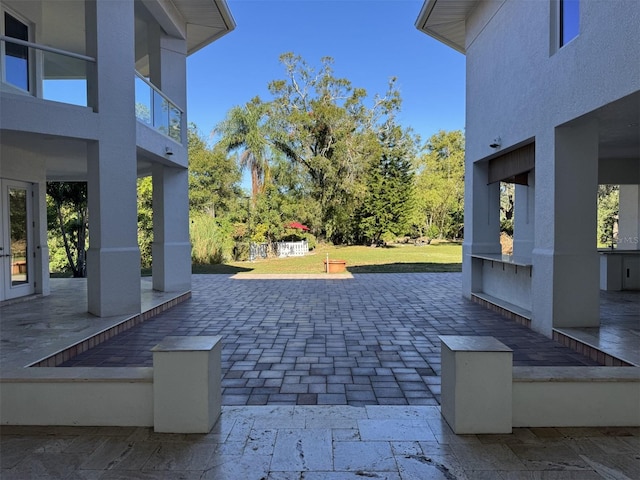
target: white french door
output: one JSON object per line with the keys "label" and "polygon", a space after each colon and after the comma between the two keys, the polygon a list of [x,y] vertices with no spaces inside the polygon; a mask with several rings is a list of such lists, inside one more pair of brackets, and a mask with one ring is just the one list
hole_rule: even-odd
{"label": "white french door", "polygon": [[0,210],[1,214],[0,227],[0,266],[1,270],[0,291],[0,300],[9,299],[32,294],[35,290],[34,276],[33,219],[33,188],[30,183],[8,180],[0,180]]}

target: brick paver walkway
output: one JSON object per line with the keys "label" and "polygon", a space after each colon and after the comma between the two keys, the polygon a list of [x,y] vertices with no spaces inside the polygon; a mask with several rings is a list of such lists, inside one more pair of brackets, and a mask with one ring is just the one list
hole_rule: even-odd
{"label": "brick paver walkway", "polygon": [[221,275],[194,275],[192,299],[67,362],[64,366],[152,366],[151,348],[167,335],[222,335],[223,405],[323,404],[376,405],[437,405],[440,397],[440,343],[437,335],[493,335],[514,350],[514,365],[595,365],[591,360],[547,338],[462,298],[460,273],[433,274],[360,274],[351,279],[312,280],[308,279],[261,280],[233,278]]}

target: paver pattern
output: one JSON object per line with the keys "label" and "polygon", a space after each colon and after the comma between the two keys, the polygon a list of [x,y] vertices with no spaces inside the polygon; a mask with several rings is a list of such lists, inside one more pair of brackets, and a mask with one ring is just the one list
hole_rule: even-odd
{"label": "paver pattern", "polygon": [[454,435],[440,415],[440,407],[420,406],[279,406],[233,407],[223,407],[221,418],[209,434],[159,434],[148,428],[78,427],[22,427],[2,426],[0,433],[0,479],[5,480],[44,479],[123,480],[127,479],[182,480],[361,480],[370,478],[392,480],[507,480],[524,479],[627,480],[640,478],[640,428],[516,428],[511,435]]}
{"label": "paver pattern", "polygon": [[533,331],[461,297],[461,273],[433,274],[359,274],[350,279],[241,279],[220,275],[194,275],[192,299],[70,360],[64,366],[152,366],[150,349],[168,335],[222,335],[223,405],[438,405],[440,396],[440,335],[492,335],[514,349],[514,365],[595,365],[593,361]]}

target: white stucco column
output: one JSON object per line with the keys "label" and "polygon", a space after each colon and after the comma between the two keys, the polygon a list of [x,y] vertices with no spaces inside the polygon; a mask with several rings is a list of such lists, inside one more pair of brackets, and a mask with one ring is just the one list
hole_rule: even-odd
{"label": "white stucco column", "polygon": [[482,290],[482,261],[473,261],[471,254],[490,253],[500,254],[501,248],[499,237],[500,222],[499,217],[500,210],[499,201],[499,181],[488,185],[488,166],[487,162],[475,163],[467,162],[467,173],[465,180],[465,204],[463,258],[463,295],[467,298],[471,298],[471,292]]}
{"label": "white stucco column", "polygon": [[[183,111],[181,127],[183,141],[186,142],[186,130],[187,126],[186,115],[186,68],[187,48],[186,41],[164,35],[158,28],[149,31],[149,57],[150,81],[156,86],[175,104]],[[178,160],[174,157],[173,161]]]}
{"label": "white stucco column", "polygon": [[533,172],[529,172],[528,177],[528,185],[515,185],[514,226],[513,251],[513,256],[530,258],[532,253],[534,244],[535,196],[535,176]]}
{"label": "white stucco column", "polygon": [[618,240],[617,247],[620,250],[640,250],[640,185],[620,185],[619,196]]}
{"label": "white stucco column", "polygon": [[166,167],[160,164],[153,164],[153,216],[154,238],[152,247],[153,269],[153,289],[163,291],[187,291],[191,289],[191,247],[189,235],[188,186],[188,173],[186,169]]}
{"label": "white stucco column", "polygon": [[597,219],[597,204],[598,133],[596,123],[587,122],[546,131],[536,138],[535,247],[533,253],[532,286],[532,328],[551,337],[553,327],[590,327],[599,325],[599,262],[595,238]]}
{"label": "white stucco column", "polygon": [[[182,139],[186,145],[167,139],[172,145],[173,154],[169,160],[176,166],[172,167],[157,163],[153,167],[153,212],[154,240],[152,248],[153,262],[153,289],[164,291],[186,291],[191,289],[191,250],[189,230],[188,175],[187,167],[188,163],[186,144],[186,114],[183,114],[181,125]],[[158,28],[149,34],[150,81],[184,112],[186,111],[186,44],[184,40],[168,37]]]}
{"label": "white stucco column", "polygon": [[134,2],[123,0],[100,1],[87,0],[85,4],[87,54],[96,58],[96,63],[89,73],[88,103],[100,116],[98,140],[88,145],[88,194],[90,245],[87,257],[88,307],[91,313],[101,316],[108,316],[140,312],[141,299],[140,284],[140,254],[137,241],[136,162],[136,132],[134,82]]}

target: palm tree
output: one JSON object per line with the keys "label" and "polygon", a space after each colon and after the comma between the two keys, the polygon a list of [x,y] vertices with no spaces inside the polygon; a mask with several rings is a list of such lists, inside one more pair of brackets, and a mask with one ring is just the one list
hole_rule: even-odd
{"label": "palm tree", "polygon": [[243,107],[236,106],[229,111],[226,118],[217,129],[222,135],[222,143],[227,152],[240,150],[239,163],[242,169],[249,168],[251,172],[252,186],[252,198],[254,202],[258,194],[264,191],[264,186],[269,178],[269,165],[268,158],[269,144],[265,130],[265,120],[267,116],[268,105],[261,102],[260,97],[255,97]]}

